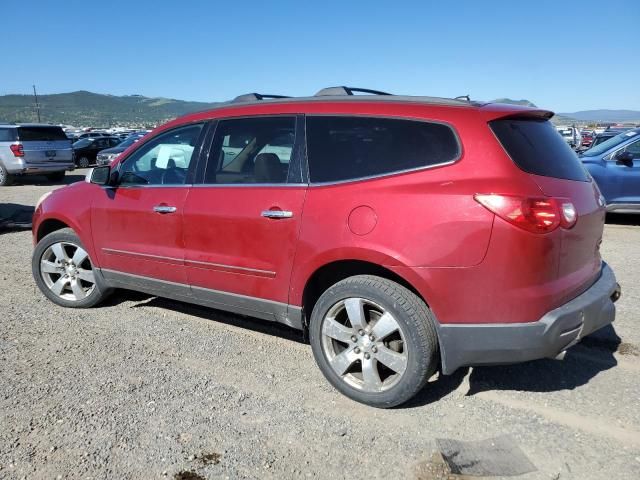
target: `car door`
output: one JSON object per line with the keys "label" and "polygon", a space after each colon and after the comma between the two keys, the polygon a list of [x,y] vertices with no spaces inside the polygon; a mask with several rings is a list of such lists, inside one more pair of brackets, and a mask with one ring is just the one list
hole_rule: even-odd
{"label": "car door", "polygon": [[289,115],[218,120],[200,175],[200,182],[191,189],[185,204],[184,218],[185,266],[192,293],[202,304],[299,326],[300,308],[287,309],[289,285],[307,187],[302,165],[304,146],[303,118]]}
{"label": "car door", "polygon": [[203,123],[196,123],[162,132],[136,149],[115,168],[118,178],[115,187],[106,187],[93,203],[91,220],[95,250],[104,275],[119,286],[147,290],[150,284],[156,291],[166,287],[170,296],[188,296],[189,289],[184,269],[183,210],[203,136]]}
{"label": "car door", "polygon": [[640,138],[626,145],[626,146],[614,154],[613,159],[619,154],[625,152],[631,153],[633,156],[632,164],[625,164],[615,161],[610,162],[612,168],[616,168],[620,187],[620,195],[616,201],[623,203],[629,203],[640,204]]}

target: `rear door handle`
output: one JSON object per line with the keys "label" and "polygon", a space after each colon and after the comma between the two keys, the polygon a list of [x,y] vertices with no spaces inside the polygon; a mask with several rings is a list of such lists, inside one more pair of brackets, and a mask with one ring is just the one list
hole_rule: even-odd
{"label": "rear door handle", "polygon": [[293,216],[293,212],[289,211],[277,210],[266,210],[262,211],[261,216],[266,218],[277,219],[292,218]]}
{"label": "rear door handle", "polygon": [[175,206],[161,205],[157,205],[153,207],[153,211],[159,213],[164,214],[169,213],[173,213],[177,210]]}

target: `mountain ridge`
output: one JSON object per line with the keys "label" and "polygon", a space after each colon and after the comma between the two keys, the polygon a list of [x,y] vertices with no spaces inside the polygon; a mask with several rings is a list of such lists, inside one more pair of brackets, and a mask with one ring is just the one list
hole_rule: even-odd
{"label": "mountain ridge", "polygon": [[[113,126],[126,125],[153,126],[183,115],[212,108],[225,102],[203,102],[187,101],[163,97],[148,97],[136,94],[122,96],[96,93],[84,90],[73,92],[41,95],[38,97],[41,113],[41,122],[82,126]],[[9,94],[0,96],[0,121],[13,123],[38,121],[33,95]],[[552,120],[556,123],[566,123],[590,121],[617,122],[640,122],[640,111],[627,110],[601,109],[556,114]],[[512,99],[504,97],[496,99],[491,102],[526,106],[536,108],[536,104],[526,99]]]}

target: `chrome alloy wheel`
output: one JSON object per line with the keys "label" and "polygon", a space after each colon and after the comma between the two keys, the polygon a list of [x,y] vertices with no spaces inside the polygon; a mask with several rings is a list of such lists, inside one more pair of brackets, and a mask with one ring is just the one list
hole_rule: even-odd
{"label": "chrome alloy wheel", "polygon": [[352,387],[365,392],[380,392],[392,388],[401,378],[407,367],[408,354],[404,335],[399,324],[392,314],[376,303],[363,298],[349,298],[334,304],[324,317],[322,325],[322,347],[329,364],[336,374]]}
{"label": "chrome alloy wheel", "polygon": [[59,242],[53,244],[46,249],[40,260],[40,274],[46,286],[57,296],[68,301],[79,301],[91,294],[95,287],[95,279],[93,269],[87,253],[84,249],[72,243],[64,242]]}

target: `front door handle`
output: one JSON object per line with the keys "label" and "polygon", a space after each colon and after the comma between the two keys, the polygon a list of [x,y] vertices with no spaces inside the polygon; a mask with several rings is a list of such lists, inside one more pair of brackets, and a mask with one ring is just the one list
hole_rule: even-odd
{"label": "front door handle", "polygon": [[175,206],[161,205],[157,205],[153,207],[153,211],[162,214],[173,213],[177,210]]}
{"label": "front door handle", "polygon": [[262,211],[261,216],[266,218],[279,219],[289,218],[293,217],[293,212],[289,211],[277,210],[264,210],[266,211]]}

